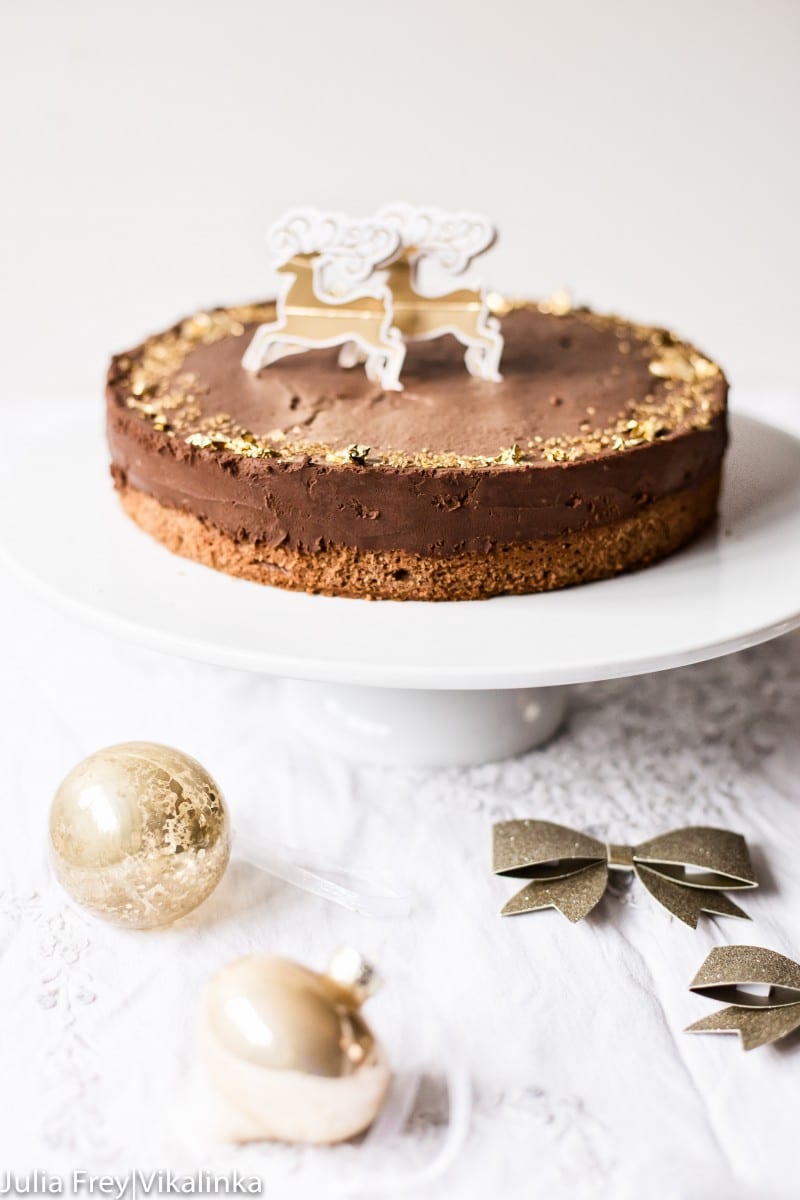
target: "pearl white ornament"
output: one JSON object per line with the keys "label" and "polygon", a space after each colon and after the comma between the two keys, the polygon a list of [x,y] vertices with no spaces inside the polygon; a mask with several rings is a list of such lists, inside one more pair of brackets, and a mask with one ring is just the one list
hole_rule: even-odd
{"label": "pearl white ornament", "polygon": [[266,1139],[313,1143],[333,1143],[350,1138],[370,1126],[382,1104],[390,1084],[390,1072],[384,1054],[358,1009],[375,986],[375,974],[361,956],[348,948],[336,955],[327,972],[319,974],[287,959],[258,956],[245,957],[224,967],[209,981],[202,1001],[200,1021],[200,1050],[216,1095],[215,1133],[224,1140],[239,1142]]}

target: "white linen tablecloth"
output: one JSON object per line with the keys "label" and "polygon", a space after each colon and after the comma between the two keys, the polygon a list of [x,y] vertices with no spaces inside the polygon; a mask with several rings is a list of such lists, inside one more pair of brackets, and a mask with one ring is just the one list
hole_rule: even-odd
{"label": "white linen tablecloth", "polygon": [[[575,689],[568,725],[549,745],[514,761],[461,770],[415,771],[357,768],[315,757],[283,729],[274,686],[267,679],[163,656],[108,638],[39,603],[12,577],[1,574],[0,606],[3,643],[0,694],[0,1013],[0,1175],[7,1170],[237,1169],[263,1176],[265,1196],[331,1194],[360,1167],[358,1146],[316,1151],[274,1145],[233,1148],[213,1144],[200,1120],[194,1026],[200,989],[214,969],[247,952],[279,953],[321,967],[337,945],[352,942],[376,962],[386,983],[366,1011],[392,1047],[405,1025],[404,1063],[425,1075],[407,1137],[375,1159],[375,1172],[406,1170],[437,1150],[447,1113],[439,1056],[413,1028],[432,1000],[467,1056],[475,1095],[470,1137],[454,1167],[425,1195],[455,1197],[639,1198],[662,1200],[781,1200],[799,1196],[800,1042],[743,1053],[734,1037],[688,1037],[681,1030],[715,1008],[686,987],[713,944],[756,942],[800,958],[800,633],[709,664]],[[147,934],[124,932],[92,920],[67,904],[47,868],[46,821],[50,797],[76,760],[103,745],[134,738],[169,742],[197,756],[222,784],[236,823],[372,872],[390,870],[418,899],[408,921],[372,922],[280,884],[237,862],[213,897],[181,926]],[[669,917],[637,883],[615,887],[592,916],[574,928],[555,911],[502,921],[497,913],[516,885],[490,873],[491,822],[514,816],[549,817],[615,842],[632,842],[687,823],[711,823],[742,831],[750,843],[763,887],[743,899],[754,923],[704,919],[695,933]],[[775,399],[770,411],[800,431],[793,404]]]}

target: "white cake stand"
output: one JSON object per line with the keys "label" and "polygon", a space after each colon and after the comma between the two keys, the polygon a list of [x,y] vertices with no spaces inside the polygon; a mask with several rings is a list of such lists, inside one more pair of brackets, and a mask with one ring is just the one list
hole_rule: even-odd
{"label": "white cake stand", "polygon": [[694,545],[655,567],[620,578],[549,594],[458,603],[370,602],[290,593],[231,578],[174,556],[137,529],[122,513],[112,493],[100,433],[82,428],[40,442],[22,454],[0,482],[0,553],[47,598],[106,630],[169,653],[280,677],[287,712],[299,731],[322,746],[364,761],[418,765],[476,763],[516,754],[550,737],[562,719],[569,684],[665,669],[729,653],[776,636],[800,624],[800,441],[773,427],[740,415],[735,420],[719,525]]}

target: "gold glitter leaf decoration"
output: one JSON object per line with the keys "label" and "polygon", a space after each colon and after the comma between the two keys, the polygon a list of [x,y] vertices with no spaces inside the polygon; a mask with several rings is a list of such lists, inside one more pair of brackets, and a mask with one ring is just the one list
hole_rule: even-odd
{"label": "gold glitter leaf decoration", "polygon": [[[745,1051],[779,1040],[800,1028],[800,965],[772,950],[750,946],[722,946],[712,950],[690,985],[690,990],[705,997],[729,1002],[729,1006],[689,1026],[685,1032],[738,1033]],[[747,987],[766,986],[770,989],[765,995],[748,992]]]}
{"label": "gold glitter leaf decoration", "polygon": [[723,892],[758,886],[744,837],[726,830],[696,825],[667,833],[634,846],[607,845],[597,839],[552,822],[533,820],[510,820],[494,825],[493,870],[497,874],[531,881],[504,906],[502,915],[513,915],[553,907],[574,923],[587,915],[600,902],[606,890],[609,870],[634,871],[643,885],[658,902],[681,921],[695,928],[702,912],[746,918],[744,911]]}

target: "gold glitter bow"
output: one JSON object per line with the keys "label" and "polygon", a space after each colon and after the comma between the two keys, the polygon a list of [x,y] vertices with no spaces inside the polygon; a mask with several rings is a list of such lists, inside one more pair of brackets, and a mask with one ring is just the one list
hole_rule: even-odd
{"label": "gold glitter bow", "polygon": [[702,912],[746,918],[747,914],[722,892],[758,886],[744,837],[725,830],[701,826],[692,826],[669,832],[633,847],[606,844],[594,838],[555,823],[535,820],[510,820],[494,825],[493,870],[497,874],[531,880],[502,908],[502,915],[513,915],[553,907],[574,923],[587,915],[601,901],[607,887],[609,870],[632,870],[657,902],[694,929]]}
{"label": "gold glitter bow", "polygon": [[[690,990],[708,998],[730,1002],[728,1006],[689,1026],[685,1032],[738,1033],[745,1051],[779,1040],[800,1028],[800,965],[776,952],[758,947],[733,945],[715,948],[708,956],[690,986]],[[747,986],[768,986],[768,994],[762,995],[747,992]]]}

